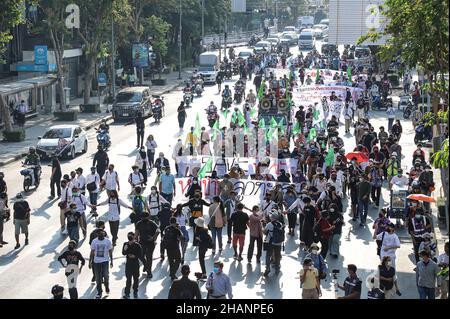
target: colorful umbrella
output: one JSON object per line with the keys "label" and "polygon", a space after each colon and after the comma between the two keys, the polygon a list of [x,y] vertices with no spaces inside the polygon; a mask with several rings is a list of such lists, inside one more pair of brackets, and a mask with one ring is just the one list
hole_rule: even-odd
{"label": "colorful umbrella", "polygon": [[367,162],[369,161],[369,158],[366,153],[355,151],[347,154],[346,157],[349,160],[353,160],[351,159],[356,158],[356,160],[358,163]]}
{"label": "colorful umbrella", "polygon": [[408,198],[406,199],[413,200],[427,202],[436,202],[436,201],[433,197],[422,194],[412,194],[406,197]]}

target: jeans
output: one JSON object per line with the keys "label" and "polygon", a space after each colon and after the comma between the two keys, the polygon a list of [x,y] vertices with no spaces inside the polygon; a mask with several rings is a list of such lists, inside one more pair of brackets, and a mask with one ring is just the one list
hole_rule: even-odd
{"label": "jeans", "polygon": [[262,237],[256,237],[250,236],[250,241],[248,249],[247,256],[247,257],[250,262],[253,256],[254,246],[255,240],[256,242],[257,248],[257,252],[256,257],[257,261],[259,261],[261,257],[262,253],[262,245],[263,241]]}
{"label": "jeans", "polygon": [[358,214],[360,218],[360,222],[365,224],[367,216],[368,212],[368,201],[360,200],[358,200]]}
{"label": "jeans", "polygon": [[211,230],[211,234],[213,242],[213,251],[217,250],[216,249],[216,237],[219,245],[219,250],[222,250],[222,227],[218,228],[216,227],[212,227]]}
{"label": "jeans", "polygon": [[102,293],[102,281],[104,282],[106,291],[109,291],[109,262],[104,262],[102,263],[93,263],[93,266],[95,277],[97,289],[97,292],[100,296]]}
{"label": "jeans", "polygon": [[232,233],[232,223],[231,219],[228,219],[227,224],[227,231],[228,241],[231,241]]}
{"label": "jeans", "polygon": [[[89,192],[89,200],[91,205],[97,205],[98,193],[96,192]],[[96,212],[96,210],[98,209],[94,208],[93,207],[92,212]]]}
{"label": "jeans", "polygon": [[56,187],[56,192],[59,198],[60,195],[61,197],[61,190],[60,181],[61,177],[60,176],[56,178],[55,177],[51,179],[50,184],[51,196],[55,196],[55,185]]}
{"label": "jeans", "polygon": [[280,267],[281,253],[281,245],[275,245],[269,244],[268,250],[266,252],[266,270],[270,270],[271,259],[273,256],[273,263],[276,271],[279,271]]}
{"label": "jeans", "polygon": [[119,225],[120,221],[118,220],[116,221],[109,221],[110,229],[112,237],[112,241],[113,245],[115,245],[118,237],[117,234],[118,236]]}
{"label": "jeans", "polygon": [[206,274],[205,257],[206,251],[207,253],[207,248],[200,246],[199,247],[199,251],[198,249],[199,255],[199,261],[202,273],[202,274]]}
{"label": "jeans", "polygon": [[332,255],[339,256],[340,241],[341,235],[342,234],[333,234],[330,239],[329,242],[329,251],[330,255]]}
{"label": "jeans", "polygon": [[125,268],[126,282],[125,291],[124,291],[127,296],[130,294],[131,282],[133,279],[133,292],[136,293],[138,292],[139,280],[139,262],[136,263],[134,262],[131,263],[127,262]]}
{"label": "jeans", "polygon": [[381,194],[381,187],[378,187],[372,186],[371,191],[371,197],[373,202],[375,202],[376,206],[379,206]]}
{"label": "jeans", "polygon": [[394,122],[394,118],[388,118],[388,131],[390,131],[392,127]]}
{"label": "jeans", "polygon": [[137,147],[142,147],[144,139],[144,129],[137,128],[136,135],[137,133]]}
{"label": "jeans", "polygon": [[161,196],[171,204],[172,202],[173,197],[173,193],[171,194],[161,193]]}
{"label": "jeans", "polygon": [[153,151],[147,150],[147,155],[149,164],[149,168],[152,168],[154,165],[154,158],[155,152]]}
{"label": "jeans", "polygon": [[321,248],[320,255],[325,259],[327,255],[329,247],[329,244],[330,240],[320,238]]}
{"label": "jeans", "polygon": [[435,299],[435,288],[430,288],[418,286],[418,290],[420,299]]}
{"label": "jeans", "polygon": [[153,257],[153,253],[155,248],[155,244],[154,242],[148,243],[142,243],[141,241],[140,245],[141,244],[143,251],[143,257],[145,261],[144,267],[144,271],[145,271],[149,274],[151,274],[152,264]]}
{"label": "jeans", "polygon": [[74,226],[68,226],[67,229],[68,235],[70,240],[74,240],[78,245],[79,237],[79,230],[78,225]]}
{"label": "jeans", "polygon": [[297,214],[296,212],[292,213],[292,212],[287,214],[288,220],[288,226],[289,230],[293,229],[294,230],[296,226],[297,218]]}
{"label": "jeans", "polygon": [[179,248],[174,249],[173,247],[168,249],[167,250],[168,260],[169,264],[169,268],[170,276],[175,276],[177,272],[181,262],[181,254]]}

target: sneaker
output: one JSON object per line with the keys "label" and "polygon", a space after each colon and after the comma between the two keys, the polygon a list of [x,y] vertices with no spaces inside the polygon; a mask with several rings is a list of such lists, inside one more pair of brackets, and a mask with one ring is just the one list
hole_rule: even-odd
{"label": "sneaker", "polygon": [[237,259],[239,262],[243,260],[244,259],[240,256],[238,256]]}
{"label": "sneaker", "polygon": [[95,297],[95,299],[101,299],[102,295],[103,294],[97,294]]}
{"label": "sneaker", "polygon": [[238,258],[237,254],[234,254],[233,257],[235,260]]}
{"label": "sneaker", "polygon": [[147,274],[147,278],[152,279],[153,277],[152,273],[150,272],[148,273]]}
{"label": "sneaker", "polygon": [[264,277],[267,277],[269,275],[270,271],[271,270],[266,270],[263,274]]}
{"label": "sneaker", "polygon": [[15,249],[19,249],[21,247],[19,243],[18,242],[14,248]]}
{"label": "sneaker", "polygon": [[129,299],[130,298],[129,294],[125,294],[123,297],[123,299]]}
{"label": "sneaker", "polygon": [[4,245],[8,244],[9,243],[5,241],[1,241],[1,244]]}
{"label": "sneaker", "polygon": [[402,295],[400,291],[398,290],[397,289],[396,293],[399,297],[400,296]]}
{"label": "sneaker", "polygon": [[215,250],[212,250],[212,254],[214,255],[215,254]]}
{"label": "sneaker", "polygon": [[173,280],[175,280],[179,278],[175,275],[171,275],[170,278]]}
{"label": "sneaker", "polygon": [[164,255],[160,255],[162,256],[160,257],[161,261],[164,261],[165,257]]}
{"label": "sneaker", "polygon": [[138,292],[134,292],[133,295],[134,298],[137,299],[138,299]]}
{"label": "sneaker", "polygon": [[207,279],[207,275],[205,274],[201,274],[203,275],[199,278],[202,279]]}
{"label": "sneaker", "polygon": [[222,248],[219,248],[219,254],[223,253],[222,252]]}
{"label": "sneaker", "polygon": [[91,283],[95,283],[96,282],[95,277],[94,275],[91,279]]}

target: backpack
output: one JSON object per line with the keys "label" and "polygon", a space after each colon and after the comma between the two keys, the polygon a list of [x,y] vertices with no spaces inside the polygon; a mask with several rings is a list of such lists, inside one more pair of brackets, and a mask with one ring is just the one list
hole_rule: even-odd
{"label": "backpack", "polygon": [[206,245],[205,245],[207,249],[211,249],[214,248],[214,245],[211,235],[207,232],[205,236],[206,238]]}
{"label": "backpack", "polygon": [[144,199],[141,197],[143,196],[135,196],[133,199],[132,203],[132,207],[134,212],[137,216],[142,215],[144,211]]}
{"label": "backpack", "polygon": [[285,232],[284,227],[280,222],[276,221],[274,222],[272,222],[273,228],[272,234],[270,242],[272,244],[279,244],[284,242],[285,238]]}

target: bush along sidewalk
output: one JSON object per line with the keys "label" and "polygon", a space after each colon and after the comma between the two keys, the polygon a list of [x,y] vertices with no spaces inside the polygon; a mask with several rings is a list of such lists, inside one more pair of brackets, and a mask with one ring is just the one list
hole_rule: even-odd
{"label": "bush along sidewalk", "polygon": [[26,135],[25,130],[24,128],[20,128],[9,131],[4,130],[3,133],[4,141],[9,142],[20,142],[24,140],[25,140]]}

